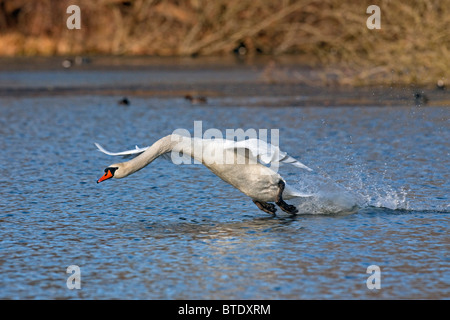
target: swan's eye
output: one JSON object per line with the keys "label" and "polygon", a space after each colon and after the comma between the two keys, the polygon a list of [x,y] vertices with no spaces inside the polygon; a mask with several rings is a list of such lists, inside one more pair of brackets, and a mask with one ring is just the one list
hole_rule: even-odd
{"label": "swan's eye", "polygon": [[114,175],[115,171],[119,168],[117,167],[107,167],[104,171],[106,176],[110,171],[111,175],[115,176]]}

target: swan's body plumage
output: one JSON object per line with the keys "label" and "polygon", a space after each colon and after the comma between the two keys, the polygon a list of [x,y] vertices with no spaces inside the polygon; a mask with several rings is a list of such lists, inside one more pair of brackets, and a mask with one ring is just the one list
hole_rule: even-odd
{"label": "swan's body plumage", "polygon": [[[115,170],[107,177],[102,177],[99,182],[112,177],[117,178],[123,178],[143,168],[162,155],[170,155],[175,163],[185,161],[187,156],[201,163],[223,180],[236,188],[251,198],[261,208],[257,203],[277,202],[281,201],[281,192],[284,199],[290,199],[294,197],[306,197],[310,196],[289,186],[277,171],[279,165],[288,164],[311,171],[311,169],[282,151],[276,146],[257,139],[250,139],[236,142],[231,140],[221,139],[206,139],[185,137],[180,135],[172,134],[160,139],[151,146],[142,148],[137,146],[133,149],[116,153],[107,151],[100,144],[94,143],[100,151],[111,156],[135,157],[128,161],[110,165],[105,171],[111,168]],[[280,192],[280,180],[283,185]]]}

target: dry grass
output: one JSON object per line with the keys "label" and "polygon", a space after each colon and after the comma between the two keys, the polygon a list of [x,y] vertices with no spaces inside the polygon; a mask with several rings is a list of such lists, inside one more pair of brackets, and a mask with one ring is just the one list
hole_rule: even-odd
{"label": "dry grass", "polygon": [[[294,54],[307,57],[310,65],[325,67],[322,82],[327,82],[331,73],[338,84],[349,85],[384,84],[402,84],[433,85],[441,78],[448,84],[450,65],[450,6],[447,1],[435,0],[413,0],[409,1],[387,0],[376,1],[381,9],[381,30],[370,30],[366,28],[366,9],[374,1],[306,0],[213,0],[160,1],[152,0],[103,0],[99,1],[81,0],[76,1],[34,0],[0,0],[0,55],[65,55],[88,54],[186,56],[230,54],[239,43],[244,44],[248,55],[261,54],[273,55]],[[67,30],[66,25],[66,7],[75,3],[81,7],[82,30]]]}

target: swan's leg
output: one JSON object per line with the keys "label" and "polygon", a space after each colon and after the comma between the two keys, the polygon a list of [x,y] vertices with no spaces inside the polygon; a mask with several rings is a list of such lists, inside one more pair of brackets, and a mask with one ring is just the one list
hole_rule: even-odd
{"label": "swan's leg", "polygon": [[275,215],[276,209],[275,205],[274,205],[270,203],[262,202],[255,200],[253,200],[253,201],[259,209],[265,212],[270,214]]}
{"label": "swan's leg", "polygon": [[287,204],[282,198],[282,194],[284,190],[285,186],[285,184],[281,179],[278,183],[279,189],[276,200],[276,204],[284,211],[291,214],[296,214],[298,211],[296,207],[292,205]]}

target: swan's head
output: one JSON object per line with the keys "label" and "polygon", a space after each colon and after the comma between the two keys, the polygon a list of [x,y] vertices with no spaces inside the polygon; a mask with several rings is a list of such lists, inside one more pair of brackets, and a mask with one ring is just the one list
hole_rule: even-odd
{"label": "swan's head", "polygon": [[107,180],[111,178],[121,178],[125,176],[126,175],[124,171],[125,171],[122,164],[114,164],[109,166],[103,171],[105,172],[103,176],[99,179],[98,179],[97,183]]}

